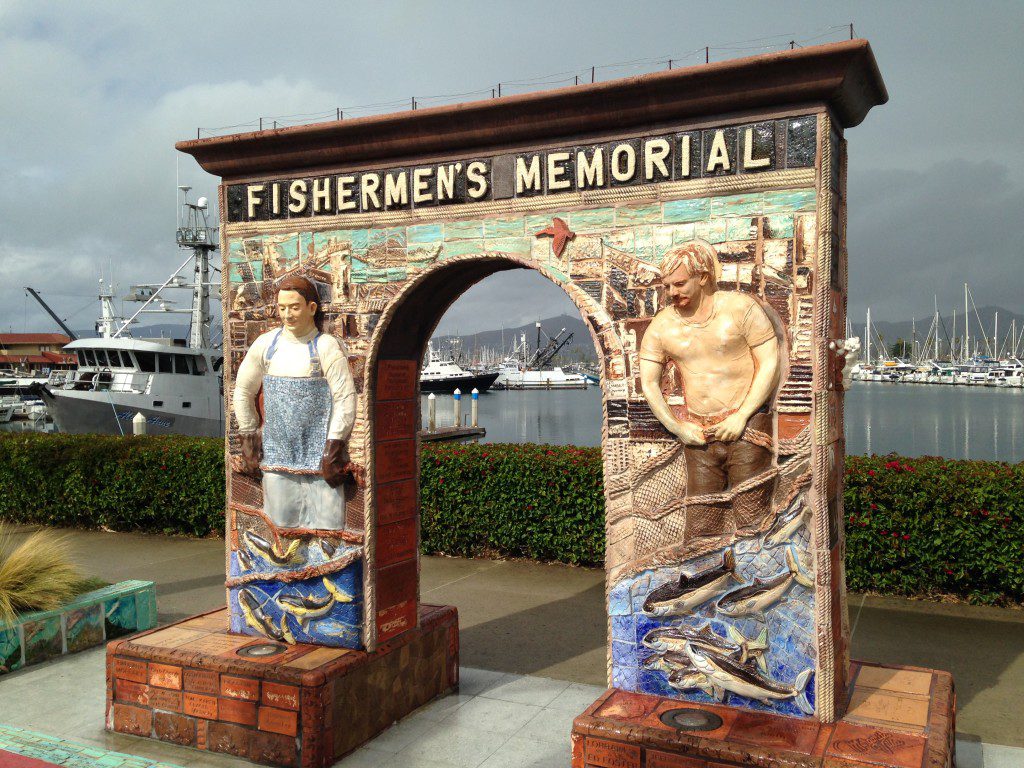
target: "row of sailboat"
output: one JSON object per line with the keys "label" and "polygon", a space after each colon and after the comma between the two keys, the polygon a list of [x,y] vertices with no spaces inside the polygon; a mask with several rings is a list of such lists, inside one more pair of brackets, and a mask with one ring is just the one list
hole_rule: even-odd
{"label": "row of sailboat", "polygon": [[[962,335],[957,335],[957,315],[954,309],[950,330],[938,312],[937,299],[931,324],[923,341],[918,343],[915,321],[910,342],[900,340],[888,347],[872,325],[870,307],[867,312],[862,348],[864,359],[853,367],[852,379],[857,381],[1024,388],[1024,365],[1019,358],[1024,350],[1024,328],[1018,336],[1016,318],[1000,339],[999,314],[995,312],[992,337],[985,331],[968,285],[964,283],[964,306]],[[971,336],[971,309],[979,332]],[[852,336],[852,328],[847,320],[847,336]]]}

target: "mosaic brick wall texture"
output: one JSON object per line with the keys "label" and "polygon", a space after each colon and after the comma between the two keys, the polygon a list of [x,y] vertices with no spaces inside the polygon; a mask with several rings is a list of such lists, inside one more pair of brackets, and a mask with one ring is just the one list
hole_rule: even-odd
{"label": "mosaic brick wall texture", "polygon": [[[277,531],[262,512],[260,485],[235,472],[229,473],[231,627],[283,639],[276,595],[295,591],[321,603],[331,597],[325,578],[338,582],[352,600],[303,630],[302,641],[350,647],[370,646],[404,629],[417,599],[416,451],[413,431],[397,439],[370,426],[391,408],[403,430],[418,423],[414,361],[377,360],[378,347],[389,323],[411,322],[401,308],[428,278],[462,279],[461,265],[489,261],[535,269],[565,290],[590,326],[603,366],[603,450],[605,464],[610,682],[620,689],[696,701],[719,701],[783,714],[831,718],[833,691],[846,685],[845,615],[837,518],[841,513],[837,468],[842,465],[842,398],[826,343],[841,334],[845,317],[844,145],[823,114],[817,116],[818,166],[739,177],[714,178],[465,206],[435,214],[394,212],[341,228],[341,219],[246,223],[226,228],[226,396],[248,344],[275,325],[275,283],[293,273],[315,280],[325,298],[326,329],[345,344],[358,395],[357,421],[348,448],[352,462],[366,469],[367,485],[349,488],[345,530],[325,537]],[[717,292],[749,296],[776,329],[779,377],[756,431],[771,460],[766,469],[718,493],[688,493],[685,448],[656,418],[642,391],[639,355],[645,332],[659,312],[668,307],[660,267],[667,252],[696,239],[712,244],[718,265]],[[660,385],[673,414],[687,417],[682,371],[668,364]],[[297,540],[301,554],[290,565],[273,563]],[[233,418],[229,428],[229,453],[239,453]],[[433,327],[447,306],[438,306],[436,316],[414,318]],[[266,623],[247,620],[256,608]]]}

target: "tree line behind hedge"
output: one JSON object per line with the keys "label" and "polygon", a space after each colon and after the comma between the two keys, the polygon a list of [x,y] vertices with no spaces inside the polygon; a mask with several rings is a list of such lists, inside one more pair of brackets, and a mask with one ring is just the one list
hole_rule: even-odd
{"label": "tree line behind hedge", "polygon": [[[908,596],[953,595],[976,603],[1024,603],[1024,464],[923,458],[847,456],[845,506],[847,584],[851,590]],[[52,435],[25,433],[0,436],[0,521],[204,536],[222,534],[224,527],[223,442],[210,438]],[[600,449],[526,444],[424,445],[421,457],[421,550],[427,554],[515,557],[600,567],[604,551],[602,462]]]}

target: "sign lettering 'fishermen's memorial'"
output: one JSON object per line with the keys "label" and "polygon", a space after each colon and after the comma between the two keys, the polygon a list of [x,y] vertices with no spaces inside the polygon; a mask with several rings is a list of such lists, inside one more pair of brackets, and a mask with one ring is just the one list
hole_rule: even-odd
{"label": "sign lettering 'fishermen's memorial'", "polygon": [[589,325],[602,363],[609,690],[574,722],[573,766],[770,765],[942,764],[948,759],[953,688],[945,673],[851,664],[843,569],[842,513],[843,409],[841,338],[846,315],[846,130],[887,98],[867,42],[852,41],[623,80],[430,110],[181,143],[206,170],[221,176],[228,431],[228,610],[112,646],[110,728],[142,732],[150,709],[122,698],[117,662],[176,666],[217,692],[222,702],[175,722],[180,741],[284,765],[328,765],[416,707],[458,684],[458,631],[454,608],[420,605],[418,554],[418,371],[426,343],[445,309],[468,287],[500,269],[532,268],[564,289]]}

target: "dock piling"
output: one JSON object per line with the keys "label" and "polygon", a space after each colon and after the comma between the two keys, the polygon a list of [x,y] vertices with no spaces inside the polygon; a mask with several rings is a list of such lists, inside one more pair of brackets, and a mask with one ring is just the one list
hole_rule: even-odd
{"label": "dock piling", "polygon": [[147,435],[147,424],[146,417],[141,412],[137,412],[132,421],[132,430],[134,435]]}
{"label": "dock piling", "polygon": [[478,426],[479,396],[479,390],[475,387],[471,393],[471,413],[470,424],[473,428]]}
{"label": "dock piling", "polygon": [[459,388],[455,388],[453,395],[453,427],[461,427],[461,392]]}
{"label": "dock piling", "polygon": [[433,432],[436,430],[436,397],[434,393],[430,393],[428,396],[428,431]]}

